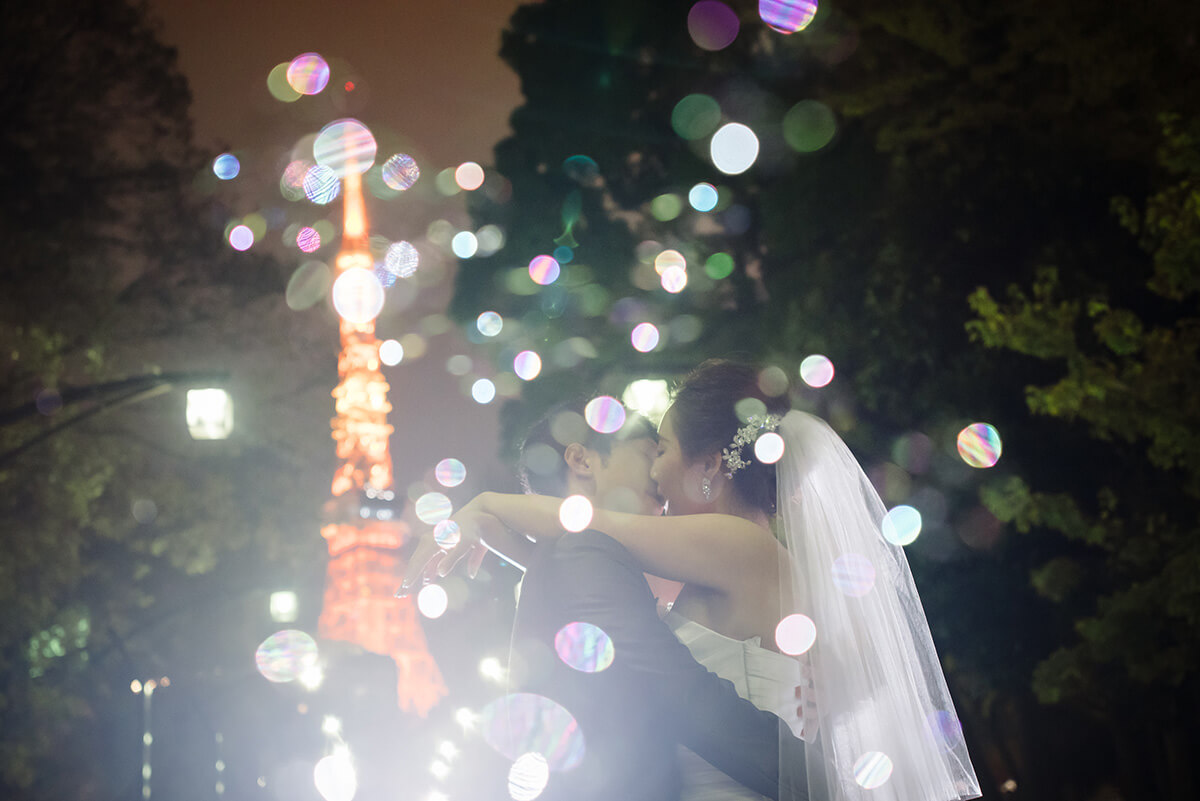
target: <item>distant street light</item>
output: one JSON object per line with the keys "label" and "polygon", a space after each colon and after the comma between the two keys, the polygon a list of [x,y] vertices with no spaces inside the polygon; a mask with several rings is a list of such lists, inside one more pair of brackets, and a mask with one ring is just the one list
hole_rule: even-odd
{"label": "distant street light", "polygon": [[224,389],[217,388],[189,389],[187,395],[186,417],[189,431],[193,439],[205,440],[227,439],[233,428],[233,412],[232,399]]}

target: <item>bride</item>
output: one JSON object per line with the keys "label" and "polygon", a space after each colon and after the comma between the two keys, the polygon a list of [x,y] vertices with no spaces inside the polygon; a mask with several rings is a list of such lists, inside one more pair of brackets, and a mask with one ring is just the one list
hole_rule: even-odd
{"label": "bride", "polygon": [[[703,666],[727,679],[758,708],[776,713],[807,741],[806,772],[812,801],[953,801],[978,797],[980,792],[903,549],[884,538],[884,506],[844,442],[819,418],[788,408],[785,400],[764,395],[753,367],[711,359],[685,378],[662,422],[651,474],[668,505],[667,518],[595,509],[589,526],[622,543],[653,574],[685,583],[665,620]],[[563,535],[558,498],[482,493],[454,516],[466,535],[492,518],[536,540]],[[758,798],[683,748],[685,800]],[[466,537],[440,560],[413,566],[444,574],[479,542]],[[486,546],[499,551],[514,539],[485,536]]]}

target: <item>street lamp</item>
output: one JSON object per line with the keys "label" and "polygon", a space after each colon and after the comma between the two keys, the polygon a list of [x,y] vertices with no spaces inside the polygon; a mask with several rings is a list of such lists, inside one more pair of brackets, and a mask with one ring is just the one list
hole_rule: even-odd
{"label": "street lamp", "polygon": [[224,389],[218,388],[188,389],[186,396],[186,419],[192,439],[205,440],[226,439],[233,429],[233,409],[231,397]]}

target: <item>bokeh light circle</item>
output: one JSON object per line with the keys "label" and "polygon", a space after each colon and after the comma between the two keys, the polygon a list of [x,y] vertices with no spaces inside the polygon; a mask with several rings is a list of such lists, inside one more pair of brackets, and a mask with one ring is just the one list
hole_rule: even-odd
{"label": "bokeh light circle", "polygon": [[523,380],[528,381],[532,380],[539,375],[542,367],[542,362],[539,354],[531,350],[526,350],[517,354],[513,364],[516,375]]}
{"label": "bokeh light circle", "polygon": [[807,27],[812,21],[818,10],[818,0],[759,0],[759,10],[760,16],[767,25],[780,33],[789,34],[795,33]]}
{"label": "bokeh light circle", "polygon": [[548,698],[532,693],[514,693],[500,698],[486,705],[479,714],[480,731],[485,741],[501,755],[514,760],[526,753],[533,752],[545,758],[551,770],[562,771],[574,768],[582,761],[585,751],[584,735],[573,715],[564,707]]}
{"label": "bokeh light circle", "polygon": [[263,676],[272,682],[281,683],[292,681],[307,669],[317,664],[318,656],[318,648],[314,639],[305,632],[293,629],[287,629],[275,633],[268,637],[258,646],[255,656],[256,667]]}
{"label": "bokeh light circle", "polygon": [[433,619],[441,617],[448,608],[449,599],[446,591],[440,584],[430,584],[425,586],[418,592],[416,601],[419,612],[426,618]]}
{"label": "bokeh light circle", "polygon": [[255,237],[251,227],[243,224],[239,224],[230,229],[228,236],[228,241],[231,247],[238,251],[245,251],[254,245]]}
{"label": "bokeh light circle", "polygon": [[302,181],[303,194],[312,202],[319,205],[325,205],[331,202],[340,195],[341,185],[338,175],[330,168],[320,165],[315,165],[307,168]]}
{"label": "bokeh light circle", "polygon": [[404,350],[402,345],[395,339],[389,339],[381,342],[379,354],[381,362],[387,366],[394,366],[402,361],[404,356]]}
{"label": "bokeh light circle", "polygon": [[345,118],[326,124],[313,142],[313,155],[317,164],[329,168],[340,178],[352,172],[362,173],[371,167],[375,160],[377,149],[375,137],[365,125],[356,119]]}
{"label": "bokeh light circle", "polygon": [[758,437],[754,444],[754,453],[757,460],[765,464],[774,464],[783,457],[785,446],[783,438],[775,432],[767,432]]}
{"label": "bokeh light circle", "polygon": [[890,779],[893,769],[893,762],[884,752],[872,751],[864,754],[857,759],[853,768],[854,779],[857,784],[865,789],[875,789],[882,786]]}
{"label": "bokeh light circle", "polygon": [[286,75],[287,81],[293,90],[302,95],[314,95],[319,93],[327,86],[330,76],[330,70],[327,62],[319,54],[309,52],[296,57],[288,65]]}
{"label": "bokeh light circle", "polygon": [[466,469],[464,463],[455,458],[445,458],[438,462],[435,468],[435,477],[439,484],[445,487],[455,487],[463,483],[466,477]]}
{"label": "bokeh light circle", "polygon": [[450,500],[445,494],[438,492],[427,492],[418,497],[414,505],[414,511],[419,520],[429,525],[434,525],[449,518],[452,512],[452,504]]}
{"label": "bokeh light circle", "polygon": [[473,383],[471,390],[472,398],[478,403],[482,405],[488,404],[495,398],[496,392],[495,384],[489,379],[485,378],[481,378]]}
{"label": "bokeh light circle", "polygon": [[697,46],[707,51],[716,51],[725,48],[735,40],[740,28],[740,24],[736,13],[724,3],[717,0],[702,0],[691,7],[687,19],[688,33]]}
{"label": "bokeh light circle", "polygon": [[876,571],[870,560],[861,554],[851,552],[843,554],[835,559],[832,566],[832,576],[834,584],[842,593],[850,597],[864,597],[873,589],[876,577]]}
{"label": "bokeh light circle", "polygon": [[296,241],[297,246],[303,253],[312,253],[319,249],[321,245],[321,238],[318,230],[309,226],[304,226],[297,232]]}
{"label": "bokeh light circle", "polygon": [[626,418],[625,409],[621,402],[612,396],[603,395],[590,400],[585,407],[585,419],[588,425],[598,433],[609,434],[617,432],[624,426]]}
{"label": "bokeh light circle", "polygon": [[580,495],[572,495],[562,501],[559,511],[559,522],[565,530],[571,532],[580,532],[588,528],[591,523],[594,512],[592,504],[586,496]]}
{"label": "bokeh light circle", "polygon": [[739,123],[727,123],[713,135],[710,145],[710,155],[714,165],[722,172],[729,175],[741,174],[750,168],[756,161],[759,151],[759,140],[755,133],[746,125]]}
{"label": "bokeh light circle", "polygon": [[485,176],[483,168],[477,163],[472,161],[461,163],[455,170],[455,181],[460,188],[466,191],[472,191],[479,188],[483,184]]}
{"label": "bokeh light circle", "polygon": [[681,99],[672,110],[671,121],[672,127],[679,136],[687,140],[699,140],[712,134],[718,129],[722,115],[721,109],[717,101],[709,95],[701,94],[691,94]]}
{"label": "bokeh light circle", "polygon": [[451,239],[451,250],[455,256],[461,259],[465,259],[473,257],[478,252],[478,241],[474,233],[467,231],[460,231]]}
{"label": "bokeh light circle", "polygon": [[660,276],[660,280],[662,288],[669,293],[676,294],[683,291],[687,284],[688,280],[686,269],[676,266],[672,266],[665,269]]}
{"label": "bokeh light circle", "polygon": [[493,337],[499,334],[503,327],[503,319],[501,315],[493,311],[485,311],[479,315],[476,321],[476,326],[478,331],[485,336],[489,337]]}
{"label": "bokeh light circle", "polygon": [[310,261],[301,265],[290,278],[285,292],[285,300],[289,308],[298,311],[309,308],[323,298],[332,284],[332,275],[327,265],[319,261]]}
{"label": "bokeh light circle", "polygon": [[654,263],[656,271],[660,276],[668,269],[674,267],[686,270],[686,259],[678,250],[668,249],[659,253],[655,258]]}
{"label": "bokeh light circle", "polygon": [[635,326],[631,333],[631,343],[635,350],[644,353],[650,352],[656,348],[660,341],[660,334],[658,328],[653,324],[646,321]]}
{"label": "bokeh light circle", "polygon": [[990,468],[997,463],[1002,453],[1002,444],[1000,436],[996,428],[986,423],[975,423],[962,429],[957,438],[957,448],[961,457],[968,465],[978,468]]}
{"label": "bokeh light circle", "polygon": [[832,361],[823,355],[813,354],[802,360],[799,370],[801,378],[809,387],[820,388],[827,386],[833,379],[835,373]]}
{"label": "bokeh light circle", "polygon": [[611,639],[600,627],[590,623],[576,621],[565,625],[555,634],[555,650],[561,660],[567,665],[580,672],[591,673],[603,671],[612,664],[615,654],[615,649]]}
{"label": "bokeh light circle", "polygon": [[385,269],[398,277],[405,278],[411,277],[416,271],[419,261],[419,254],[416,248],[409,242],[403,240],[391,243],[385,253],[384,262]]}
{"label": "bokeh light circle", "polygon": [[325,756],[316,763],[313,772],[313,782],[323,801],[352,801],[358,789],[356,772],[348,752],[341,751]]}
{"label": "bokeh light circle", "polygon": [[550,769],[547,759],[540,753],[530,752],[521,755],[513,762],[507,777],[509,794],[512,801],[533,801],[540,796],[549,781]]}
{"label": "bokeh light circle", "polygon": [[921,531],[922,519],[919,511],[912,506],[904,505],[898,505],[889,510],[882,520],[882,535],[892,545],[903,546],[910,544],[917,539]]}
{"label": "bokeh light circle", "polygon": [[704,269],[707,276],[714,280],[718,280],[728,277],[734,270],[735,264],[731,255],[723,252],[713,253],[706,261]]}
{"label": "bokeh light circle", "polygon": [[333,283],[332,298],[335,310],[342,319],[355,324],[366,324],[375,319],[382,310],[385,300],[385,291],[379,279],[372,271],[361,268],[352,268],[344,271]]}
{"label": "bokeh light circle", "polygon": [[775,636],[776,643],[782,653],[795,656],[807,652],[815,642],[817,634],[815,623],[807,616],[799,613],[795,613],[784,617],[776,627]]}
{"label": "bokeh light circle", "polygon": [[560,275],[560,265],[554,258],[548,255],[540,255],[532,259],[529,265],[529,275],[534,282],[540,285],[548,285],[554,283]]}
{"label": "bokeh light circle", "polygon": [[708,212],[712,210],[717,206],[719,199],[719,195],[717,189],[710,183],[703,182],[695,185],[689,191],[688,197],[689,203],[693,209],[702,212]]}
{"label": "bokeh light circle", "polygon": [[445,549],[449,549],[458,545],[461,540],[461,528],[458,523],[450,519],[440,521],[434,525],[433,531],[436,544],[441,548]]}
{"label": "bokeh light circle", "polygon": [[833,111],[823,103],[813,100],[805,100],[794,105],[785,115],[782,122],[783,136],[788,145],[798,152],[807,153],[815,152],[827,146],[833,139],[837,131],[837,122]]}
{"label": "bokeh light circle", "polygon": [[394,154],[382,166],[381,173],[384,183],[393,190],[404,191],[411,187],[420,177],[419,166],[413,158],[406,154]]}
{"label": "bokeh light circle", "polygon": [[230,180],[236,177],[240,171],[240,163],[236,156],[229,153],[225,153],[218,156],[213,160],[212,169],[217,178],[224,180]]}

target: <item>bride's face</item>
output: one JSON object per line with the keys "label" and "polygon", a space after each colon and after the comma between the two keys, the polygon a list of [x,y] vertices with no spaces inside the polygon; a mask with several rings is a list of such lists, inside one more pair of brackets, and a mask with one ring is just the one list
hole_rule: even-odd
{"label": "bride's face", "polygon": [[709,510],[709,505],[701,495],[700,484],[703,473],[698,463],[689,464],[683,455],[675,428],[675,416],[669,408],[660,425],[657,455],[651,469],[651,478],[657,483],[659,492],[667,502],[667,512],[674,515],[691,514]]}

